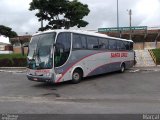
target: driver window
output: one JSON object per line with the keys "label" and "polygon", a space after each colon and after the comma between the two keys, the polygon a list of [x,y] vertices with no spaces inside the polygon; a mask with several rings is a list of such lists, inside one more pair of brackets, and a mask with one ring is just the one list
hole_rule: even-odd
{"label": "driver window", "polygon": [[59,34],[57,38],[55,50],[55,54],[53,55],[55,55],[54,59],[55,67],[58,67],[63,65],[67,60],[69,56],[71,47],[71,33],[59,33]]}

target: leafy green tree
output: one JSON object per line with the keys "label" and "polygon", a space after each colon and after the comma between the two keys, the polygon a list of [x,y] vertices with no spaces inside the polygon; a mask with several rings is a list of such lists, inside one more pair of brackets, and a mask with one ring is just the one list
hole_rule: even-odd
{"label": "leafy green tree", "polygon": [[84,4],[81,3],[76,0],[71,1],[67,0],[32,0],[31,4],[30,2],[30,6],[29,10],[38,10],[36,14],[36,17],[37,15],[39,21],[46,20],[44,21],[48,21],[48,23],[45,27],[38,29],[41,31],[49,29],[59,29],[63,27],[64,27],[67,29],[69,29],[71,27],[77,26],[78,28],[83,27],[85,27],[88,23],[87,21],[83,20],[84,17],[88,15],[90,11],[88,7],[88,5]]}
{"label": "leafy green tree", "polygon": [[88,15],[90,11],[89,12],[88,5],[84,5],[76,0],[75,0],[71,2],[69,2],[68,6],[68,10],[65,15],[65,17],[69,20],[71,20],[67,23],[70,24],[71,27],[76,26],[79,28],[82,27],[84,27],[89,23],[85,21],[84,22],[83,17]]}
{"label": "leafy green tree", "polygon": [[3,35],[7,37],[12,38],[17,36],[17,33],[13,31],[12,32],[12,28],[4,26],[5,25],[0,25],[0,35]]}

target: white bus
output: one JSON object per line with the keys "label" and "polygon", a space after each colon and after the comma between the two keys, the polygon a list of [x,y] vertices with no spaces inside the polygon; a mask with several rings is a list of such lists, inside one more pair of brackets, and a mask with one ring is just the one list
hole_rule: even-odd
{"label": "white bus", "polygon": [[103,34],[89,32],[85,31],[67,30],[51,30],[53,31],[48,31],[40,33],[33,35],[31,41],[29,45],[28,60],[28,65],[27,76],[29,80],[43,82],[47,82],[58,83],[70,80],[74,83],[79,83],[82,78],[90,76],[102,74],[110,72],[117,71],[123,72],[134,65],[134,60],[133,41],[129,40],[111,37]]}

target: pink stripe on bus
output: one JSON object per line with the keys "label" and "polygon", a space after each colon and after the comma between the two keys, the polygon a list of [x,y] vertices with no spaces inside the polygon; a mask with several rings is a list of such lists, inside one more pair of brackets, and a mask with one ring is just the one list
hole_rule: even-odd
{"label": "pink stripe on bus", "polygon": [[61,77],[55,82],[58,83],[59,83],[65,74],[75,65],[85,59],[96,54],[102,53],[106,53],[104,52],[96,52],[98,53],[91,54],[84,57],[78,61],[74,63],[74,64],[67,68],[67,70],[63,72]]}

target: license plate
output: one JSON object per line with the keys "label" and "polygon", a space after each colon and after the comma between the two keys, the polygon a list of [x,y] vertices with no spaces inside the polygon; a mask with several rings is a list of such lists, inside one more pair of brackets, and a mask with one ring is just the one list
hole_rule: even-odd
{"label": "license plate", "polygon": [[37,78],[33,78],[34,82],[35,81],[39,80]]}

